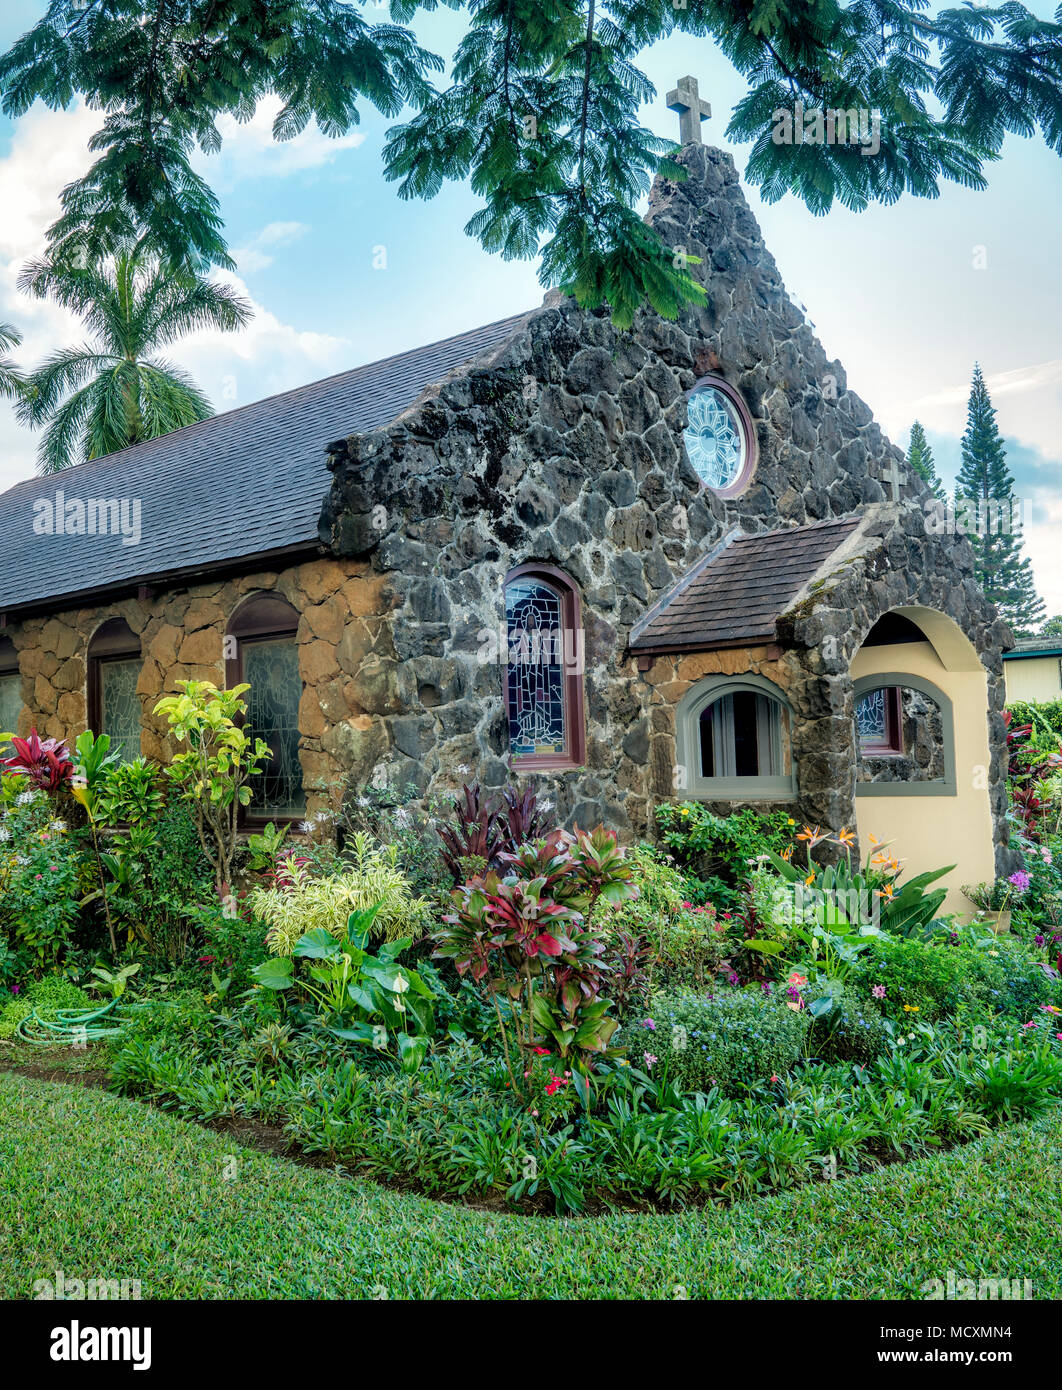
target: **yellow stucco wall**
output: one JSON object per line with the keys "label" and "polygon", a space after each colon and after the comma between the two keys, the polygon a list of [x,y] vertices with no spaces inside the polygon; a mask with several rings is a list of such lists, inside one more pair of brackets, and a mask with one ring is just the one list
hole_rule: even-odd
{"label": "yellow stucco wall", "polygon": [[1041,702],[1062,699],[1062,665],[1058,656],[1046,656],[1003,661],[1007,701]]}
{"label": "yellow stucco wall", "polygon": [[974,909],[961,890],[962,883],[990,882],[995,878],[993,837],[988,787],[987,679],[979,662],[960,659],[946,667],[931,642],[862,647],[851,664],[852,679],[887,672],[905,672],[931,682],[952,700],[954,730],[956,789],[954,795],[856,795],[857,829],[865,855],[869,834],[891,843],[892,851],[904,864],[904,879],[953,863],[957,867],[938,884],[949,889],[943,910],[968,914]]}

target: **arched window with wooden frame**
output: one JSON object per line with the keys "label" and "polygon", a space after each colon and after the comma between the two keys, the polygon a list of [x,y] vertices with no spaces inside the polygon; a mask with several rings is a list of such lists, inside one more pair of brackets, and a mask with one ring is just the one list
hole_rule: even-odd
{"label": "arched window with wooden frame", "polygon": [[137,691],[142,665],[140,640],[123,618],[115,617],[104,622],[93,635],[88,648],[87,697],[89,728],[98,736],[106,733],[110,739],[112,752],[118,752],[123,761],[131,761],[139,756],[142,719],[142,701]]}
{"label": "arched window with wooden frame", "polygon": [[504,692],[511,760],[514,769],[560,770],[581,766],[585,757],[584,682],[584,639],[579,592],[568,576],[556,566],[530,562],[508,572],[504,587],[507,644]]}
{"label": "arched window with wooden frame", "polygon": [[249,822],[297,820],[305,815],[306,803],[299,752],[298,712],[302,691],[296,637],[298,613],[285,599],[273,593],[255,593],[242,602],[229,623],[226,646],[226,680],[229,688],[245,681],[251,686],[243,697],[247,705],[247,731],[269,745],[272,754],[260,774],[251,780],[252,797],[244,819]]}
{"label": "arched window with wooden frame", "polygon": [[21,676],[17,651],[12,640],[8,637],[0,637],[0,733],[17,733],[19,719],[23,706],[21,688]]}

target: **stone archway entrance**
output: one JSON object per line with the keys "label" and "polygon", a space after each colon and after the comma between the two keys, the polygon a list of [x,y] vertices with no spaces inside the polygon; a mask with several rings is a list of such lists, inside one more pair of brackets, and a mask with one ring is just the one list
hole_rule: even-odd
{"label": "stone archway entrance", "polygon": [[855,790],[856,826],[864,854],[872,836],[888,843],[905,866],[905,878],[953,863],[956,868],[941,881],[948,890],[945,910],[969,912],[970,904],[961,891],[961,885],[995,879],[995,854],[990,786],[991,751],[988,743],[988,677],[971,642],[951,618],[931,608],[912,606],[892,609],[876,623],[852,658],[850,672],[858,720],[870,699],[874,705],[856,738],[857,773]]}

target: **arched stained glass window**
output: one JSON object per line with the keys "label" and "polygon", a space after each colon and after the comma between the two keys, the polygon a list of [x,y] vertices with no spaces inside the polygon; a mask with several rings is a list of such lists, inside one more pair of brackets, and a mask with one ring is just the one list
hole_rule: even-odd
{"label": "arched stained glass window", "polygon": [[263,739],[270,747],[271,755],[260,774],[251,780],[252,798],[247,810],[248,820],[297,819],[305,815],[306,803],[299,752],[298,715],[302,689],[295,638],[299,614],[284,600],[274,595],[258,594],[245,601],[229,625],[229,635],[236,638],[236,654],[226,663],[228,685],[246,682],[251,686],[243,697],[247,705],[246,727],[251,736]]}
{"label": "arched stained glass window", "polygon": [[583,757],[583,641],[577,592],[563,573],[548,566],[523,566],[509,574],[505,587],[507,654],[505,697],[509,734],[509,746],[514,765],[558,768],[579,765]]}
{"label": "arched stained glass window", "polygon": [[735,495],[745,488],[755,465],[755,432],[748,412],[740,396],[721,378],[707,377],[697,383],[688,396],[688,426],[684,433],[684,441],[690,462],[706,487],[723,496]]}
{"label": "arched stained glass window", "polygon": [[140,642],[123,618],[114,618],[107,621],[97,630],[89,645],[89,724],[97,735],[106,734],[110,739],[111,752],[118,752],[123,761],[131,761],[139,756],[142,715],[142,702],[137,690],[142,664]]}

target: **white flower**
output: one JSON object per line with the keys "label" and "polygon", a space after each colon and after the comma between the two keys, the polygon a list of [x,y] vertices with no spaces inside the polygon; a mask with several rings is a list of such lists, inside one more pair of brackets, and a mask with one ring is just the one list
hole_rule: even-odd
{"label": "white flower", "polygon": [[0,842],[8,842],[11,838],[11,831],[5,826],[0,828]]}
{"label": "white flower", "polygon": [[16,805],[23,806],[30,804],[36,799],[36,794],[34,790],[30,789],[19,794],[16,798]]}
{"label": "white flower", "polygon": [[310,821],[304,820],[299,823],[298,829],[299,833],[308,835],[312,833],[313,829],[313,826]]}
{"label": "white flower", "polygon": [[470,767],[467,765],[461,765],[456,768],[457,773],[462,775],[466,775],[470,773]]}
{"label": "white flower", "polygon": [[410,814],[408,810],[400,807],[395,810],[395,819],[398,824],[404,824],[410,820]]}
{"label": "white flower", "polygon": [[543,811],[547,812],[554,809],[554,803],[547,799],[539,802],[539,808]]}
{"label": "white flower", "polygon": [[369,797],[362,796],[357,798],[357,805],[362,807],[366,807],[370,804]]}
{"label": "white flower", "polygon": [[58,819],[52,822],[51,821],[49,828],[52,832],[60,834],[65,833],[67,827],[64,821]]}

